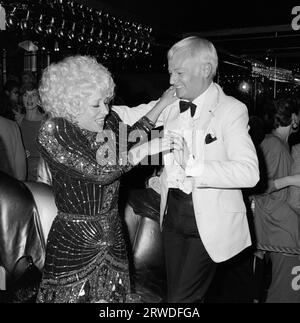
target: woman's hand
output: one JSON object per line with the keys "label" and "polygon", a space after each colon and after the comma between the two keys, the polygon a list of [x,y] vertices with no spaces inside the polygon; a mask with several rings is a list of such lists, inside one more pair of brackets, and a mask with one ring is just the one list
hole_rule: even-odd
{"label": "woman's hand", "polygon": [[173,134],[166,134],[161,138],[156,138],[148,142],[148,155],[155,155],[161,152],[168,152],[176,150],[177,151],[183,149],[183,144],[184,140],[181,136]]}
{"label": "woman's hand", "polygon": [[176,95],[175,87],[174,86],[170,86],[162,95],[160,98],[158,103],[159,103],[164,107],[165,107],[171,104],[177,100],[178,99]]}
{"label": "woman's hand", "polygon": [[129,160],[132,164],[136,165],[148,155],[155,155],[163,152],[180,151],[183,147],[183,143],[184,139],[181,136],[172,134],[166,134],[161,138],[156,138],[150,141],[140,145],[132,148],[129,152]]}
{"label": "woman's hand", "polygon": [[165,91],[155,105],[146,115],[151,121],[155,123],[157,120],[159,116],[165,108],[177,100],[176,93],[174,86],[171,86]]}

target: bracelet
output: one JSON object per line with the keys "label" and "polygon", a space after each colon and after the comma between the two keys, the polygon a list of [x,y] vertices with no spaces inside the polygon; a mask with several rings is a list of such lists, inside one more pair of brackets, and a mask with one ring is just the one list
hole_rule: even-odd
{"label": "bracelet", "polygon": [[151,121],[148,117],[144,116],[141,120],[144,128],[146,128],[147,131],[151,131],[155,126],[155,123]]}

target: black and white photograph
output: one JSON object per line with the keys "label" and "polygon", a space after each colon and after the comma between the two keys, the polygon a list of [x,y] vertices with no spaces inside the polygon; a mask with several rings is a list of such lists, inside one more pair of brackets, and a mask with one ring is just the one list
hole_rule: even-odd
{"label": "black and white photograph", "polygon": [[[39,310],[37,303],[93,303],[91,310],[78,308],[65,315],[69,318],[132,320],[171,318],[211,320],[215,316],[235,318],[234,308],[251,303],[250,317],[265,304],[300,303],[300,1],[253,1],[95,0],[0,0],[0,304],[5,305],[26,303],[30,311]],[[49,309],[49,318],[56,312]]]}

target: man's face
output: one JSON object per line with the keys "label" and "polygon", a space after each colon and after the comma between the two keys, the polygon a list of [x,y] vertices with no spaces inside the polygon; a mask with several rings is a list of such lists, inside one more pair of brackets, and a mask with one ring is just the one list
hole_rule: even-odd
{"label": "man's face", "polygon": [[192,101],[201,94],[209,87],[210,81],[207,74],[205,70],[205,65],[208,63],[202,63],[196,58],[190,56],[186,51],[182,50],[178,50],[172,57],[169,62],[170,84],[175,86],[176,92],[177,97],[191,101]]}

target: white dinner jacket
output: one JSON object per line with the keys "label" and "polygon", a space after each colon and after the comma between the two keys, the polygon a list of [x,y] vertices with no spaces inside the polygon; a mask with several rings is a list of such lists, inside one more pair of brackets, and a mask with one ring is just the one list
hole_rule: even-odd
{"label": "white dinner jacket", "polygon": [[[212,260],[216,262],[222,262],[234,256],[250,245],[251,241],[245,206],[242,195],[241,188],[255,186],[259,179],[258,161],[255,148],[248,133],[248,111],[246,105],[232,97],[225,95],[222,89],[214,82],[205,95],[205,101],[198,117],[194,122],[196,127],[204,132],[203,140],[209,134],[218,139],[206,145],[204,141],[199,142],[193,162],[187,166],[185,173],[193,178],[193,186],[192,195],[195,214],[198,230],[203,243]],[[179,106],[178,101],[167,107],[159,118],[162,122],[165,130],[179,129]],[[160,220],[161,225],[166,210],[168,190],[167,177],[165,169],[160,177],[161,187],[161,197]],[[141,105],[130,111],[130,117],[127,121],[133,123],[134,111],[137,111],[136,118],[140,117],[153,107],[156,102],[152,102],[148,105]],[[122,119],[126,122],[126,109],[118,108],[116,110]]]}

